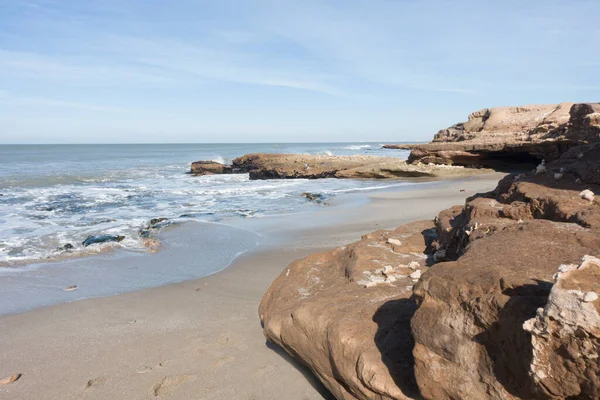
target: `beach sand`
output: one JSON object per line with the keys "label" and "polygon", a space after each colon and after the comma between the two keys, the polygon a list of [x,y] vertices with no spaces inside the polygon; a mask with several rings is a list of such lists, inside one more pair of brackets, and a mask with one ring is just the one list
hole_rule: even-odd
{"label": "beach sand", "polygon": [[76,301],[0,317],[0,380],[17,372],[23,375],[15,382],[0,386],[0,399],[228,399],[328,399],[326,392],[312,375],[283,352],[266,343],[257,314],[258,303],[271,283],[290,262],[314,252],[358,240],[362,234],[378,229],[391,229],[410,221],[433,218],[440,210],[456,204],[462,204],[467,196],[494,188],[501,175],[494,174],[458,181],[447,181],[418,189],[371,194],[367,204],[326,207],[311,215],[312,222],[301,216],[278,217],[265,231],[268,237],[258,250],[241,256],[227,269],[205,278],[107,297]]}

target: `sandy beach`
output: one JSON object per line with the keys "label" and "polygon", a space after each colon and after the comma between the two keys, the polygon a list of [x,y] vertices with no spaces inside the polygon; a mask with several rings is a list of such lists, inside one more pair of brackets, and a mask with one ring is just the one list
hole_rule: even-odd
{"label": "sandy beach", "polygon": [[258,304],[271,283],[289,263],[306,255],[358,240],[362,234],[379,229],[391,229],[411,221],[433,218],[440,210],[464,202],[465,198],[475,193],[494,189],[501,174],[494,174],[455,181],[450,180],[410,190],[381,192],[369,195],[369,202],[325,207],[310,215],[313,221],[307,221],[305,216],[290,216],[273,219],[265,230],[267,237],[256,250],[241,256],[223,271],[201,279],[107,297],[76,301],[0,317],[0,379],[15,373],[23,374],[16,382],[0,387],[0,399],[50,399],[284,399],[297,400],[329,398],[326,392],[312,375],[281,351],[266,343],[257,315]]}

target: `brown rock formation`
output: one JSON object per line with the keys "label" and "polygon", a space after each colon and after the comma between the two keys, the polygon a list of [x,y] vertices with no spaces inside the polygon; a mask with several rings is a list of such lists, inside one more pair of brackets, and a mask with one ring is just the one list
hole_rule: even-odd
{"label": "brown rock formation", "polygon": [[[286,269],[267,292],[259,309],[266,337],[308,365],[338,399],[398,399],[415,398],[436,399],[597,399],[600,392],[598,353],[598,300],[593,296],[600,274],[597,268],[579,268],[562,277],[553,288],[554,276],[560,265],[579,264],[583,256],[600,256],[600,203],[583,191],[600,194],[600,142],[570,149],[558,159],[527,174],[511,175],[500,181],[494,192],[473,197],[464,205],[442,211],[435,220],[436,233],[424,222],[406,225],[393,232],[374,232],[357,243],[296,262]],[[407,278],[409,261],[420,262],[418,269],[426,272]],[[424,268],[425,257],[434,265],[428,269]],[[412,278],[419,279],[411,294]],[[581,292],[577,299],[573,301],[573,291]]]}
{"label": "brown rock formation", "polygon": [[[586,188],[598,193],[600,188],[577,169],[578,160],[563,158],[546,166],[545,171],[530,176],[509,176],[500,182],[495,192],[470,199],[464,208],[455,208],[441,213],[437,220],[439,240],[437,254],[451,261],[437,264],[428,270],[416,286],[414,292],[419,307],[411,322],[414,339],[415,375],[423,396],[428,399],[495,399],[568,398],[557,392],[549,397],[550,389],[545,389],[529,376],[533,354],[530,333],[522,328],[524,322],[534,317],[537,309],[546,304],[556,270],[562,264],[577,263],[585,255],[600,255],[600,208],[598,204],[581,198],[579,193]],[[590,169],[600,173],[600,145],[572,150],[596,159],[585,161]],[[583,373],[573,372],[576,378],[570,378],[570,386],[598,388],[596,381]],[[560,350],[552,349],[559,352],[547,368],[556,371],[563,370]],[[591,335],[596,333],[588,330],[580,334]],[[584,397],[589,391],[576,392]]]}
{"label": "brown rock formation", "polygon": [[403,226],[392,232],[378,231],[364,236],[359,242],[295,262],[285,269],[263,298],[259,311],[266,337],[309,366],[330,391],[339,399],[410,399],[418,395],[414,379],[412,353],[413,342],[410,333],[410,321],[415,309],[415,303],[411,298],[413,285],[427,261],[426,250],[433,234],[433,223],[426,221]]}
{"label": "brown rock formation", "polygon": [[600,362],[598,361],[600,345],[600,302],[598,294],[600,290],[600,259],[586,255],[580,265],[561,265],[545,308],[539,309],[536,317],[525,322],[524,329],[532,334],[533,359],[530,368],[530,373],[543,394],[552,399],[577,398],[600,399]]}
{"label": "brown rock formation", "polygon": [[192,173],[200,175],[219,173],[249,173],[250,180],[269,179],[295,179],[300,178],[309,179],[332,178],[381,179],[458,176],[473,173],[465,168],[433,165],[411,165],[401,159],[371,156],[332,156],[289,154],[248,154],[241,157],[234,159],[230,167],[218,163],[201,161],[192,164]]}
{"label": "brown rock formation", "polygon": [[437,133],[432,143],[415,145],[385,145],[384,148],[412,150],[408,162],[413,163],[459,165],[477,167],[487,167],[504,170],[514,168],[515,164],[537,163],[543,159],[553,161],[570,148],[596,140],[600,132],[600,103],[562,103],[557,105],[538,105],[518,107],[500,107],[481,110],[470,115],[467,122],[456,124]]}
{"label": "brown rock formation", "polygon": [[218,162],[212,161],[196,161],[191,164],[191,169],[190,173],[194,175],[204,175],[225,174],[229,174],[233,173],[232,167],[223,164]]}

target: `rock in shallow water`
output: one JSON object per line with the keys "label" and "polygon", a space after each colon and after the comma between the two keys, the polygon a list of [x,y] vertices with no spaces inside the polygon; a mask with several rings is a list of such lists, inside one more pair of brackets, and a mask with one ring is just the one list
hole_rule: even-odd
{"label": "rock in shallow water", "polygon": [[326,202],[327,196],[321,193],[312,193],[306,192],[301,194],[301,196],[306,198],[310,201],[318,204],[322,204]]}
{"label": "rock in shallow water", "polygon": [[70,243],[68,243],[62,246],[57,249],[59,251],[64,251],[68,252],[74,249],[74,246]]}
{"label": "rock in shallow water", "polygon": [[96,236],[88,236],[82,243],[84,247],[90,246],[90,245],[103,243],[110,242],[120,242],[124,240],[125,236],[120,235],[116,236],[110,235],[100,235]]}

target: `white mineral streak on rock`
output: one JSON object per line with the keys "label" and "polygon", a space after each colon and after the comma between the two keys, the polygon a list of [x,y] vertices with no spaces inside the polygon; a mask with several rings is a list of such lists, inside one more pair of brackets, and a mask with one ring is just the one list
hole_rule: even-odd
{"label": "white mineral streak on rock", "polygon": [[594,362],[598,355],[592,339],[594,334],[600,332],[600,315],[592,303],[598,299],[598,294],[592,291],[584,292],[574,289],[566,289],[578,284],[578,280],[570,278],[574,274],[585,269],[600,268],[600,259],[589,255],[582,258],[581,265],[567,264],[561,265],[555,275],[555,283],[551,290],[546,306],[537,310],[537,316],[523,323],[523,328],[532,334],[533,358],[530,368],[530,374],[537,383],[545,379],[555,381],[559,378],[552,375],[552,363],[548,360],[556,360],[560,355],[555,353],[554,349],[559,347],[563,338],[575,337],[575,332],[585,332],[584,338],[578,340],[579,357],[586,362]]}
{"label": "white mineral streak on rock", "polygon": [[541,164],[536,167],[536,172],[534,173],[538,174],[545,173],[546,171],[545,160],[542,160]]}
{"label": "white mineral streak on rock", "polygon": [[408,268],[413,269],[411,270],[415,270],[419,268],[420,268],[420,264],[418,262],[414,261],[408,264]]}
{"label": "white mineral streak on rock", "polygon": [[401,246],[402,244],[402,242],[400,240],[392,238],[388,238],[387,241],[388,244],[396,245],[397,246]]}
{"label": "white mineral streak on rock", "polygon": [[410,278],[414,280],[416,280],[420,279],[421,275],[421,271],[419,270],[417,270],[415,271],[409,275]]}
{"label": "white mineral streak on rock", "polygon": [[584,190],[579,194],[581,198],[589,201],[592,202],[594,201],[595,195],[591,190],[587,189],[585,190]]}

